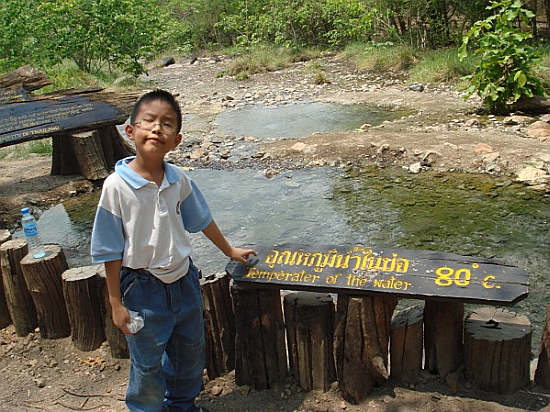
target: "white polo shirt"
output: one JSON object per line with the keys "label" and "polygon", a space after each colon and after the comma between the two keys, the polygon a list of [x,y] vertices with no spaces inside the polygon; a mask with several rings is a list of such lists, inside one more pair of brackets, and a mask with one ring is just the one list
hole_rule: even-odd
{"label": "white polo shirt", "polygon": [[148,270],[166,284],[174,282],[186,274],[189,266],[189,259],[192,249],[186,231],[194,233],[203,230],[213,220],[206,201],[193,181],[176,166],[164,162],[164,178],[160,187],[136,173],[128,164],[135,157],[128,157],[117,162],[114,173],[105,180],[94,223],[91,241],[91,254],[93,264],[122,259],[122,265],[131,268]]}

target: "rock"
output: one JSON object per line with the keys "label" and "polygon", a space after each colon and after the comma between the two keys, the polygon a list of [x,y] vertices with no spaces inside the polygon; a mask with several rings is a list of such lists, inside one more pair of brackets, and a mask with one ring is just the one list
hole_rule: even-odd
{"label": "rock", "polygon": [[420,84],[422,83],[415,82],[408,85],[408,89],[412,91],[423,92],[424,90],[424,85]]}
{"label": "rock", "polygon": [[527,132],[528,136],[533,137],[550,137],[550,124],[546,122],[540,120],[533,123],[527,128]]}
{"label": "rock", "polygon": [[339,405],[340,409],[344,410],[347,409],[347,405],[345,401],[341,401]]}
{"label": "rock", "polygon": [[196,62],[198,57],[196,53],[191,53],[191,55],[190,55],[188,60],[188,64],[192,65],[193,64]]}
{"label": "rock", "polygon": [[160,63],[161,67],[165,67],[169,66],[173,64],[175,64],[175,60],[173,56],[168,56],[170,57],[163,58]]}
{"label": "rock", "polygon": [[550,124],[550,113],[546,113],[548,114],[541,115],[539,118],[540,121],[549,122]]}
{"label": "rock", "polygon": [[496,161],[500,156],[500,153],[498,152],[491,152],[493,153],[488,153],[483,155],[482,158],[484,162],[488,163],[492,163]]}
{"label": "rock", "polygon": [[534,118],[528,116],[518,115],[512,115],[503,119],[503,124],[508,125],[515,125],[526,124],[530,123],[534,121]]}
{"label": "rock", "polygon": [[409,171],[414,174],[416,174],[420,172],[421,170],[421,163],[419,162],[418,162],[411,164],[409,167]]}
{"label": "rock", "polygon": [[280,172],[279,170],[271,169],[266,169],[263,174],[264,174],[265,177],[270,178],[271,178],[279,174]]}
{"label": "rock", "polygon": [[371,126],[370,124],[366,123],[360,126],[360,130],[367,131]]}
{"label": "rock", "polygon": [[377,150],[377,154],[381,154],[389,150],[390,147],[389,144],[382,144]]}
{"label": "rock", "polygon": [[223,100],[230,101],[234,100],[234,97],[230,96],[231,95],[226,95],[225,98],[221,99]]}
{"label": "rock", "polygon": [[481,126],[480,121],[477,119],[475,118],[471,118],[473,119],[469,119],[464,122],[464,126],[468,127],[472,127],[477,126],[477,127]]}
{"label": "rock", "polygon": [[219,385],[214,385],[211,389],[211,391],[212,395],[216,396],[220,395],[223,391],[223,387]]}
{"label": "rock", "polygon": [[198,150],[194,150],[190,155],[190,159],[194,160],[198,160],[199,159],[203,156],[203,150],[201,149],[196,149]]}
{"label": "rock", "polygon": [[517,179],[518,181],[532,184],[543,183],[547,181],[548,176],[544,170],[539,169],[532,166],[528,166],[518,172],[517,173]]}
{"label": "rock", "polygon": [[432,166],[441,156],[440,154],[434,151],[427,151],[422,158],[421,164],[425,166]]}
{"label": "rock", "polygon": [[494,151],[493,147],[487,144],[483,143],[478,143],[474,149],[474,152],[477,154],[490,153]]}
{"label": "rock", "polygon": [[40,377],[35,379],[34,380],[35,384],[40,388],[42,388],[46,386],[46,382],[44,378]]}

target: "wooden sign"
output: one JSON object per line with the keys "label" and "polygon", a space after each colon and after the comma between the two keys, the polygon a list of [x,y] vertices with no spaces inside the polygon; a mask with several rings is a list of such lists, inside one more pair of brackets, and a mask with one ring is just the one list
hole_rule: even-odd
{"label": "wooden sign", "polygon": [[41,88],[51,83],[46,75],[26,65],[12,72],[0,77],[0,147],[46,137],[79,133],[124,123],[130,113],[131,109],[139,94],[134,92],[124,93],[106,92],[100,89],[77,90],[73,89],[38,95],[34,95],[30,92]]}
{"label": "wooden sign", "polygon": [[255,247],[258,257],[252,256],[248,265],[232,261],[226,267],[227,272],[236,282],[259,286],[272,286],[284,289],[355,294],[370,293],[387,293],[410,298],[434,298],[449,299],[471,302],[510,305],[528,296],[529,278],[525,270],[486,259],[433,251],[408,250],[359,246],[348,247],[336,246],[310,246],[287,244],[276,247]]}
{"label": "wooden sign", "polygon": [[114,101],[110,98],[117,98],[115,94],[92,91],[81,91],[75,94],[66,95],[53,97],[49,96],[28,100],[24,91],[0,89],[0,104],[3,100],[12,102],[0,105],[0,147],[58,134],[78,132],[97,129],[104,126],[124,123],[129,113],[129,108],[136,97],[133,93],[128,100],[130,104],[125,104],[124,94],[118,94],[122,99]]}

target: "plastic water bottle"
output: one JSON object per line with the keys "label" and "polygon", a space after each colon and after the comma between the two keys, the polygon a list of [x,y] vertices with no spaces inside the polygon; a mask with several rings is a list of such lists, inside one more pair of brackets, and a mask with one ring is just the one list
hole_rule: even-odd
{"label": "plastic water bottle", "polygon": [[141,317],[139,313],[131,310],[128,310],[130,317],[130,321],[126,325],[129,331],[133,334],[137,333],[137,332],[143,328],[144,324],[144,319]]}
{"label": "plastic water bottle", "polygon": [[25,236],[28,243],[29,251],[35,259],[41,258],[45,256],[45,249],[39,234],[36,221],[34,217],[30,212],[30,208],[22,208],[21,210],[22,216],[21,220]]}

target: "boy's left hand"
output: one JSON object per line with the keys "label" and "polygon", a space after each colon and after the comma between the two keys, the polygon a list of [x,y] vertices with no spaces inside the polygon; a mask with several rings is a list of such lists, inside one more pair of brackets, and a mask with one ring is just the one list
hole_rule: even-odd
{"label": "boy's left hand", "polygon": [[248,257],[251,255],[257,256],[257,254],[254,250],[250,249],[245,249],[232,247],[230,253],[227,255],[233,260],[238,261],[246,264],[247,262]]}

